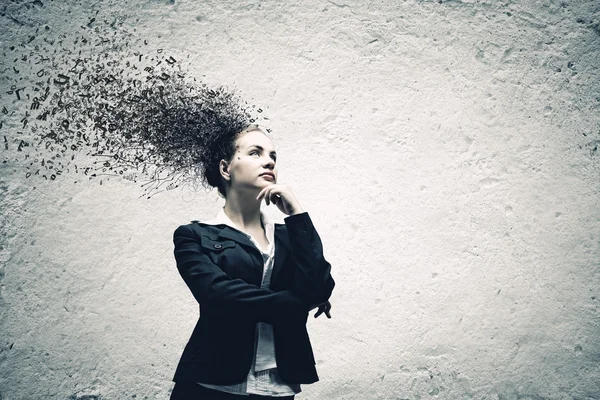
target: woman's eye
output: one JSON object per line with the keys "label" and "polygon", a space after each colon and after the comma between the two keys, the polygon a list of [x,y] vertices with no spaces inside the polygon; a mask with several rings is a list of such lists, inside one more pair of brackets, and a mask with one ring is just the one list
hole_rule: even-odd
{"label": "woman's eye", "polygon": [[257,154],[258,154],[258,151],[254,150],[255,151],[251,151],[250,154],[250,155]]}

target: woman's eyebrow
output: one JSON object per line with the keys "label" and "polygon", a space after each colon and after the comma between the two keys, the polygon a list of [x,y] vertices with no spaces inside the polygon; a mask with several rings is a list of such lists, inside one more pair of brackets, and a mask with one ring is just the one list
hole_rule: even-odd
{"label": "woman's eyebrow", "polygon": [[[262,146],[258,145],[251,145],[250,144],[249,149],[253,147],[255,147],[261,150],[265,150],[264,149]],[[276,151],[273,151],[269,154],[272,154],[277,155]]]}

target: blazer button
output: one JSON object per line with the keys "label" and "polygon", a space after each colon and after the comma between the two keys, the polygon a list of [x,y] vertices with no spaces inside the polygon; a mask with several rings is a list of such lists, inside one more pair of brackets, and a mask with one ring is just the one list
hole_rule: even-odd
{"label": "blazer button", "polygon": [[214,248],[219,249],[223,247],[222,244],[218,243],[216,243],[215,245],[214,243]]}

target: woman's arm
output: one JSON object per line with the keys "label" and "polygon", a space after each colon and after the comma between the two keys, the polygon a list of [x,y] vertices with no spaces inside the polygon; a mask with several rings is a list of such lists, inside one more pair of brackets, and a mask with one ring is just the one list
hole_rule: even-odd
{"label": "woman's arm", "polygon": [[264,199],[267,205],[274,204],[284,213],[289,216],[284,219],[290,241],[292,255],[295,259],[298,267],[295,272],[292,291],[300,298],[307,307],[327,301],[332,293],[335,283],[330,273],[331,266],[324,258],[321,240],[307,212],[304,211],[295,197],[289,185],[281,184],[272,184],[263,188],[257,196],[257,200]]}
{"label": "woman's arm", "polygon": [[305,317],[308,309],[291,291],[281,291],[277,292],[248,283],[241,279],[233,279],[211,261],[207,254],[203,252],[199,239],[188,225],[181,225],[174,232],[173,239],[175,248],[174,253],[178,269],[180,274],[196,299],[201,304],[215,304],[244,318],[249,318],[255,321],[266,322],[272,324]]}
{"label": "woman's arm", "polygon": [[288,216],[284,219],[287,229],[290,242],[291,252],[297,264],[292,291],[308,306],[326,302],[329,298],[335,285],[335,283],[330,273],[331,269],[330,263],[326,261],[323,255],[323,249],[321,240],[307,212],[302,212]]}

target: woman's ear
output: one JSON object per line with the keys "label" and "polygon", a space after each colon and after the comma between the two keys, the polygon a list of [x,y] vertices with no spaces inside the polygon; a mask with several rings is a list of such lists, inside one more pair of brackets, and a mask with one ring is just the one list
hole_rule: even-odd
{"label": "woman's ear", "polygon": [[228,181],[230,178],[228,170],[229,166],[229,165],[226,161],[222,159],[219,164],[219,170],[221,175],[224,179]]}

